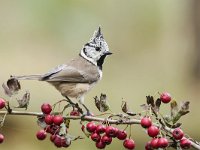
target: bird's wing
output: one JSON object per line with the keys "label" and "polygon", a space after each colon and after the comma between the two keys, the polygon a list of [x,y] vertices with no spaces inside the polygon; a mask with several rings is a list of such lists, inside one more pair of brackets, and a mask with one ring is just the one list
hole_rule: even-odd
{"label": "bird's wing", "polygon": [[98,74],[93,74],[93,72],[88,72],[88,70],[83,71],[83,68],[81,71],[80,69],[75,67],[76,66],[72,66],[64,64],[64,65],[59,66],[55,68],[43,76],[41,80],[49,82],[59,81],[61,82],[78,83],[90,83],[94,82],[98,80],[97,75]]}

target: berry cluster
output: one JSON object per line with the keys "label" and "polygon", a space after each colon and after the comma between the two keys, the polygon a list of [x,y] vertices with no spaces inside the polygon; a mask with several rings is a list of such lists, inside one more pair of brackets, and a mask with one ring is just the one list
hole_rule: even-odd
{"label": "berry cluster", "polygon": [[[128,138],[127,139],[127,135],[126,131],[118,129],[118,128],[111,126],[105,126],[101,124],[96,125],[94,122],[90,122],[86,124],[86,128],[87,130],[90,134],[91,139],[96,143],[96,147],[99,149],[104,149],[106,146],[107,145],[111,144],[113,138],[117,138],[117,139],[125,141],[123,143],[123,145],[124,147],[130,150],[133,150],[135,147],[135,143],[132,139]],[[83,126],[82,128],[84,128]]]}
{"label": "berry cluster", "polygon": [[62,115],[57,115],[49,114],[52,112],[52,108],[50,104],[44,103],[41,107],[42,113],[43,111],[44,117],[42,118],[42,122],[45,123],[44,128],[44,129],[39,130],[36,134],[37,139],[39,140],[43,140],[47,137],[47,133],[51,134],[50,139],[54,144],[55,146],[59,148],[62,147],[68,147],[71,143],[71,139],[66,136],[67,132],[67,129],[65,129],[65,132],[60,133],[60,132],[63,127],[62,125],[64,121],[64,119]]}
{"label": "berry cluster", "polygon": [[[148,142],[146,143],[145,148],[147,150],[149,150],[161,148],[167,148],[169,145],[169,141],[166,137],[162,137],[160,134],[160,129],[156,126],[152,124],[152,121],[150,117],[143,117],[140,123],[143,128],[147,129],[147,133],[152,139]],[[183,132],[180,128],[177,128],[173,130],[172,135],[173,139],[180,143],[180,147],[185,149],[189,149],[191,146],[191,142],[187,139],[184,137],[184,133]],[[165,92],[160,95],[160,100],[164,103],[169,103],[171,101],[171,97],[169,93]]]}
{"label": "berry cluster", "polygon": [[[6,101],[4,99],[0,98],[0,109],[3,109],[5,107],[6,103]],[[3,143],[4,139],[4,135],[0,133],[0,143]]]}
{"label": "berry cluster", "polygon": [[169,144],[167,139],[164,137],[157,138],[158,135],[160,131],[158,127],[153,125],[152,126],[152,122],[150,118],[148,117],[143,117],[141,120],[141,125],[142,127],[147,129],[147,132],[150,137],[152,137],[151,141],[148,142],[145,147],[146,150],[150,150],[160,148],[166,148],[168,145]]}
{"label": "berry cluster", "polygon": [[[166,92],[160,93],[160,97],[155,100],[153,96],[147,96],[147,103],[142,106],[145,111],[145,115],[142,115],[142,112],[137,114],[130,111],[127,105],[123,105],[122,110],[124,114],[110,114],[107,121],[103,123],[98,124],[90,120],[94,120],[101,123],[102,119],[95,118],[91,118],[87,116],[77,117],[69,117],[72,116],[80,116],[83,112],[79,112],[79,108],[73,105],[66,105],[61,112],[59,107],[59,112],[55,112],[55,108],[57,104],[61,104],[62,100],[58,102],[51,106],[50,104],[46,103],[42,104],[41,107],[42,114],[38,115],[38,124],[42,129],[37,132],[36,136],[38,140],[42,140],[46,139],[48,134],[50,135],[50,141],[54,143],[55,146],[59,148],[63,147],[66,148],[70,146],[72,141],[83,138],[79,136],[75,137],[68,134],[68,130],[70,123],[69,119],[73,118],[77,119],[81,119],[82,129],[86,136],[90,137],[92,141],[94,141],[97,148],[100,149],[104,149],[108,145],[112,143],[113,139],[117,139],[123,141],[123,145],[125,149],[131,150],[135,149],[135,143],[133,139],[131,139],[131,126],[127,122],[127,127],[123,130],[113,127],[110,120],[114,121],[113,123],[120,121],[126,121],[133,118],[138,120],[136,124],[140,123],[140,124],[146,131],[146,132],[151,139],[147,142],[145,146],[145,150],[162,149],[166,149],[171,147],[183,149],[190,149],[192,144],[191,140],[187,139],[180,127],[180,123],[177,123],[178,119],[183,115],[189,112],[188,110],[189,106],[188,103],[184,103],[178,111],[178,106],[175,100],[171,101],[172,99],[170,94]],[[170,102],[171,108],[171,112],[174,111],[174,114],[167,119],[159,112],[161,103],[166,104]],[[0,98],[0,109],[4,108],[9,112],[7,113],[12,113],[12,109],[10,109],[9,102],[4,100],[5,99]],[[63,113],[68,107],[72,107],[74,109],[70,112],[67,112],[70,116],[63,117]],[[4,142],[4,135],[0,134],[0,143]],[[127,136],[126,128],[129,126],[130,130],[129,136]],[[6,115],[0,119],[1,127]],[[82,125],[83,121],[89,121],[86,125]],[[153,118],[156,122],[152,123]],[[119,116],[119,120],[115,119]]]}

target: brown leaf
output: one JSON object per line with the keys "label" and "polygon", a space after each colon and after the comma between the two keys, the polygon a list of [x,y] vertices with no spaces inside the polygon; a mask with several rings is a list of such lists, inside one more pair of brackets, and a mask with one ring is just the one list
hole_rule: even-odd
{"label": "brown leaf", "polygon": [[18,80],[14,78],[11,77],[7,82],[7,85],[10,90],[10,91],[15,92],[19,91],[21,88],[21,86]]}
{"label": "brown leaf", "polygon": [[147,103],[147,104],[152,106],[153,108],[155,106],[154,101],[154,100],[153,96],[149,96],[151,95],[147,96],[146,95]]}
{"label": "brown leaf", "polygon": [[185,115],[190,112],[189,110],[189,106],[190,102],[188,101],[184,101],[182,102],[181,103],[180,108],[178,114],[179,112],[180,117],[181,116]]}
{"label": "brown leaf", "polygon": [[30,98],[30,93],[27,91],[23,96],[22,98],[17,100],[19,105],[18,104],[17,108],[26,108],[26,110],[29,104]]}
{"label": "brown leaf", "polygon": [[181,126],[183,124],[181,123],[177,123],[175,124],[170,128],[177,128]]}
{"label": "brown leaf", "polygon": [[14,94],[13,93],[3,82],[2,86],[4,90],[4,93],[10,97]]}
{"label": "brown leaf", "polygon": [[161,104],[161,99],[158,98],[155,103],[155,109],[154,107],[155,112],[158,112]]}
{"label": "brown leaf", "polygon": [[174,100],[170,103],[171,109],[171,118],[173,118],[177,115],[178,111],[178,105],[176,101]]}
{"label": "brown leaf", "polygon": [[126,101],[122,101],[122,103],[121,107],[123,112],[126,113],[130,110],[129,109],[127,105],[127,102]]}
{"label": "brown leaf", "polygon": [[110,106],[108,102],[106,94],[101,94],[100,99],[99,101],[99,99],[96,95],[95,99],[94,97],[96,106],[100,112],[104,112],[108,110],[109,110]]}
{"label": "brown leaf", "polygon": [[98,97],[96,96],[94,97],[95,101],[95,104],[98,109],[99,111],[100,109],[100,101]]}
{"label": "brown leaf", "polygon": [[128,106],[126,101],[122,101],[122,106],[121,104],[122,111],[130,116],[135,116],[137,114],[131,111],[130,110]]}
{"label": "brown leaf", "polygon": [[187,114],[188,112],[189,114],[189,103],[191,102],[187,101],[186,102],[182,102],[179,109],[178,110],[178,106],[176,102],[171,103],[171,108],[174,108],[172,109],[171,109],[172,121],[174,125],[182,116]]}

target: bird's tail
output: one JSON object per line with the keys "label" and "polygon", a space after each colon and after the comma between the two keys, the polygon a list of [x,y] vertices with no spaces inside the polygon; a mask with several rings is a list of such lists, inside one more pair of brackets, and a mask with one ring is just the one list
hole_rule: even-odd
{"label": "bird's tail", "polygon": [[11,76],[11,78],[14,78],[20,80],[41,80],[42,75],[25,75],[23,76]]}

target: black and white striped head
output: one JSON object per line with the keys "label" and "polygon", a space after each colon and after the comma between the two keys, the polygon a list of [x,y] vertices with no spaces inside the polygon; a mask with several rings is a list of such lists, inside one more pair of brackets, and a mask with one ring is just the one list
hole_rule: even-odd
{"label": "black and white striped head", "polygon": [[109,50],[108,46],[105,40],[104,39],[103,34],[101,32],[101,28],[99,27],[97,31],[94,32],[93,36],[88,43],[86,43],[81,51],[80,55],[92,63],[100,67],[101,69],[102,67],[102,65],[106,56],[112,54]]}

